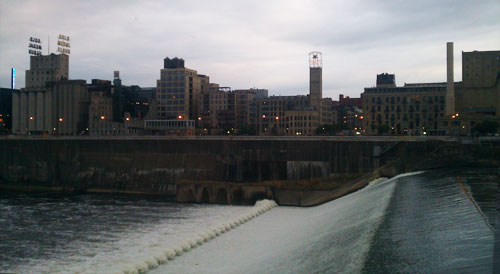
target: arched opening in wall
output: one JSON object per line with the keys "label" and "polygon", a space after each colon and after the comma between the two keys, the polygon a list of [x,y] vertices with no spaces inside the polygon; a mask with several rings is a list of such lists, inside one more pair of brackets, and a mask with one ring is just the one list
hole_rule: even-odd
{"label": "arched opening in wall", "polygon": [[187,202],[194,202],[196,201],[193,189],[189,189],[188,193],[187,194]]}
{"label": "arched opening in wall", "polygon": [[219,204],[226,204],[228,203],[227,198],[227,192],[225,188],[222,188],[218,189],[216,197],[216,203]]}
{"label": "arched opening in wall", "polygon": [[235,190],[234,190],[232,194],[233,194],[232,204],[236,204],[238,205],[243,203],[244,194],[242,190],[243,189],[237,189]]}
{"label": "arched opening in wall", "polygon": [[264,192],[257,192],[253,194],[250,200],[251,203],[254,204],[259,200],[267,199],[268,197],[268,195]]}
{"label": "arched opening in wall", "polygon": [[209,203],[209,194],[207,188],[203,188],[200,201],[202,203]]}

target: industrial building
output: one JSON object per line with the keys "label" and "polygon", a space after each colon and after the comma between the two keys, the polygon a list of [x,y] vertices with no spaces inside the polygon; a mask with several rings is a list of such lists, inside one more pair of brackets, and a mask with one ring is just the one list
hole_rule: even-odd
{"label": "industrial building", "polygon": [[51,82],[68,79],[69,71],[69,56],[64,54],[57,54],[59,55],[53,54],[48,55],[34,56],[30,56],[30,69],[26,70],[25,77],[25,88],[41,88],[45,87],[45,82]]}
{"label": "industrial building", "polygon": [[362,95],[364,116],[364,135],[376,135],[378,126],[386,124],[390,127],[389,134],[402,135],[473,135],[475,126],[478,122],[487,120],[500,121],[500,51],[484,51],[462,52],[462,82],[454,82],[453,42],[447,42],[446,50],[447,82],[406,84],[402,87],[396,87],[394,75],[385,73],[377,75],[377,86],[373,88],[366,88]]}
{"label": "industrial building", "polygon": [[12,134],[45,135],[74,135],[85,134],[88,123],[89,98],[85,80],[62,80],[55,82],[50,82],[46,83],[45,87],[37,87],[25,88],[12,94]]}
{"label": "industrial building", "polygon": [[[363,110],[362,114],[363,118],[362,133],[365,135],[377,135],[377,126],[385,124],[390,126],[389,135],[420,135],[424,133],[431,135],[444,135],[443,131],[439,129],[438,118],[444,117],[445,113],[445,105],[446,83],[410,84],[406,84],[402,87],[390,86],[386,83],[381,83],[377,80],[377,86],[373,88],[365,88],[365,92],[362,94]],[[393,78],[395,75],[388,75]],[[381,76],[376,79],[383,79]]]}

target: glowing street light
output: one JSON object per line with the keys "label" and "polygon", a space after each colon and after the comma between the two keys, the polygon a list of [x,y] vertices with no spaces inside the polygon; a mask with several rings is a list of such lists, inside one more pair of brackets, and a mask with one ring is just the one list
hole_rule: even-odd
{"label": "glowing street light", "polygon": [[126,117],[126,121],[130,121],[130,118],[128,117]]}
{"label": "glowing street light", "polygon": [[101,116],[100,119],[103,120],[105,119],[105,116]]}
{"label": "glowing street light", "polygon": [[58,118],[59,122],[63,122],[63,118],[59,118],[59,120]]}
{"label": "glowing street light", "polygon": [[30,120],[34,120],[34,117],[32,116],[29,117]]}

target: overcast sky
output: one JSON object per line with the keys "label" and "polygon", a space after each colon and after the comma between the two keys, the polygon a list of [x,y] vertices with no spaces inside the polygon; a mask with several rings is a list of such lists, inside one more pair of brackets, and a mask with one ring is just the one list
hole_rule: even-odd
{"label": "overcast sky", "polygon": [[89,0],[83,1],[57,0],[0,0],[0,87],[10,87],[10,67],[16,67],[16,88],[24,87],[25,70],[29,69],[28,40],[31,35],[42,39],[43,53],[47,53],[48,36],[50,36],[50,51],[55,53],[58,33],[71,37],[70,79],[112,79],[114,70],[119,70],[123,83],[127,85],[135,84],[145,87],[155,86],[165,57],[179,57],[185,60],[186,66],[210,77],[211,82],[237,89],[254,87],[268,89],[271,95],[308,94],[308,52],[317,50],[323,53],[323,97],[337,98],[340,93],[357,98],[364,88],[374,86],[377,72],[395,73],[397,84],[421,82],[446,82],[446,42],[453,41],[455,48],[455,81],[461,81],[461,51],[483,50],[500,50],[500,0],[475,1],[433,0],[405,1],[390,0],[378,1],[335,0],[319,1],[292,0],[242,1],[237,0],[211,1],[170,0],[166,1]]}

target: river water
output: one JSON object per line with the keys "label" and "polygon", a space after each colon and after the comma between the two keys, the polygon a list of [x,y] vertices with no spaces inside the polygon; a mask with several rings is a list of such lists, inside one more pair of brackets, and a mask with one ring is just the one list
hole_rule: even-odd
{"label": "river water", "polygon": [[[467,170],[442,170],[397,177],[390,180],[377,180],[362,190],[320,206],[308,208],[276,207],[255,218],[249,218],[260,207],[180,204],[168,200],[139,197],[99,195],[77,195],[73,196],[6,194],[0,194],[0,272],[37,273],[134,273],[145,270],[155,273],[389,273],[491,273],[493,258],[493,233],[490,224],[494,209],[495,188],[498,178],[496,169],[471,169]],[[194,244],[172,260],[166,260],[166,254],[177,247],[186,248],[186,243]],[[209,241],[209,232],[222,227],[228,230]],[[205,239],[197,244],[192,243],[201,234]],[[462,178],[464,189],[457,182],[457,175]],[[230,227],[231,220],[239,220],[238,224]]]}

